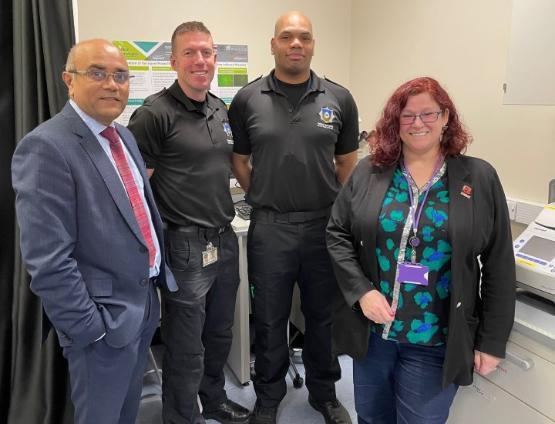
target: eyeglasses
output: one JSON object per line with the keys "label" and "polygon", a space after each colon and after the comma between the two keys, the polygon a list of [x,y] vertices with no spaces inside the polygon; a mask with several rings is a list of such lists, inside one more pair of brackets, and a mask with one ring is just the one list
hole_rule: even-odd
{"label": "eyeglasses", "polygon": [[106,80],[110,75],[116,84],[124,84],[134,77],[133,75],[130,75],[128,71],[124,71],[108,72],[104,70],[98,69],[89,69],[85,71],[72,70],[66,71],[74,74],[84,75],[90,79],[97,82],[102,82]]}
{"label": "eyeglasses", "polygon": [[426,112],[418,114],[401,114],[399,120],[401,125],[408,125],[413,124],[416,120],[416,118],[420,118],[421,122],[426,123],[432,123],[437,121],[439,117],[444,111],[435,111],[433,112]]}

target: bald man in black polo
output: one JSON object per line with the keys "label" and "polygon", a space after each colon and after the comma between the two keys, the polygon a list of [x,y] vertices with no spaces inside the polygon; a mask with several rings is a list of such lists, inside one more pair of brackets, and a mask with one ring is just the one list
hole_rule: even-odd
{"label": "bald man in black polo", "polygon": [[306,328],[303,353],[310,404],[323,415],[327,423],[351,423],[349,415],[335,396],[335,383],[340,377],[340,367],[331,350],[331,319],[333,302],[338,290],[325,244],[325,230],[331,207],[342,183],[347,179],[355,163],[358,144],[358,113],[353,98],[346,89],[328,80],[319,77],[309,68],[314,49],[311,22],[299,12],[288,12],[277,20],[271,46],[276,68],[267,76],[257,80],[242,89],[233,100],[229,113],[235,141],[233,159],[234,173],[247,194],[246,199],[254,207],[248,238],[249,281],[254,285],[256,376],[254,383],[257,399],[250,423],[255,424],[276,423],[277,409],[286,392],[285,376],[288,368],[287,326],[294,283],[299,285]]}

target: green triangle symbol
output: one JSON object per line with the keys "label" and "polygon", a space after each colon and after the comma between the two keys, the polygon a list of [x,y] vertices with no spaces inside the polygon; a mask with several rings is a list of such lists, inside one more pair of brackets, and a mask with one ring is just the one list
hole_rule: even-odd
{"label": "green triangle symbol", "polygon": [[143,52],[148,53],[152,48],[158,44],[158,42],[144,41],[134,41],[134,42],[137,46],[143,50]]}

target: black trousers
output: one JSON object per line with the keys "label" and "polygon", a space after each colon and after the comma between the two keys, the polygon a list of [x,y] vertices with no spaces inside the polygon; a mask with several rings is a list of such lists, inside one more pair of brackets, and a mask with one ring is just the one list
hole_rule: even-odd
{"label": "black trousers", "polygon": [[[166,348],[163,364],[163,420],[165,424],[180,424],[202,422],[196,399],[198,393],[206,410],[228,399],[224,388],[225,380],[223,369],[231,346],[236,294],[239,283],[238,250],[238,242],[234,232],[230,228],[221,234],[216,230],[200,230],[184,232],[169,230],[165,231],[167,261],[175,276],[179,287],[178,291],[173,293],[164,291],[162,297],[163,301],[161,335]],[[208,266],[202,267],[202,252],[206,250],[208,241],[218,248],[218,261]]]}
{"label": "black trousers", "polygon": [[294,283],[299,285],[302,311],[305,317],[306,327],[304,337],[303,359],[306,371],[306,385],[313,399],[324,401],[335,399],[335,383],[340,377],[341,372],[337,358],[331,353],[331,329],[332,307],[338,289],[326,247],[325,238],[326,216],[304,222],[289,222],[286,215],[267,214],[258,210],[253,213],[249,229],[247,246],[249,279],[254,286],[255,355],[255,367],[256,375],[254,386],[258,400],[262,406],[270,407],[277,406],[286,394],[285,378],[289,363],[287,333]]}

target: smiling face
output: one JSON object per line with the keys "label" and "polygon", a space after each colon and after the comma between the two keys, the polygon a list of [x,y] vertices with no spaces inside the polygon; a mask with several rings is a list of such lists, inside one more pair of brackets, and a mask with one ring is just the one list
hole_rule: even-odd
{"label": "smiling face", "polygon": [[188,97],[194,100],[200,101],[204,101],[214,75],[215,69],[216,56],[214,49],[212,37],[206,33],[198,31],[181,33],[176,37],[174,50],[171,57],[171,66],[177,72],[178,82],[181,88]]}
{"label": "smiling face", "polygon": [[312,26],[309,20],[303,15],[297,12],[291,12],[280,17],[276,23],[274,36],[271,41],[271,51],[274,56],[275,62],[275,73],[277,78],[287,83],[297,83],[306,81],[310,74],[310,66],[314,51],[315,42],[312,33]]}
{"label": "smiling face", "polygon": [[[449,111],[446,109],[440,114],[435,122],[430,122],[426,123],[418,116],[412,124],[400,124],[399,135],[402,141],[402,149],[404,154],[410,154],[422,156],[429,154],[437,154],[440,149],[440,140],[444,125],[448,123]],[[417,115],[442,111],[439,105],[428,92],[423,92],[409,97],[405,106],[401,112],[401,116],[406,115]]]}
{"label": "smiling face", "polygon": [[[108,126],[120,115],[126,106],[129,94],[129,80],[122,84],[117,84],[111,76],[100,82],[92,80],[87,75],[64,72],[63,79],[68,88],[70,98],[88,115],[97,121]],[[89,40],[75,46],[71,68],[66,70],[86,71],[90,69],[104,70],[109,73],[120,71],[128,71],[127,62],[117,47],[105,40]]]}

